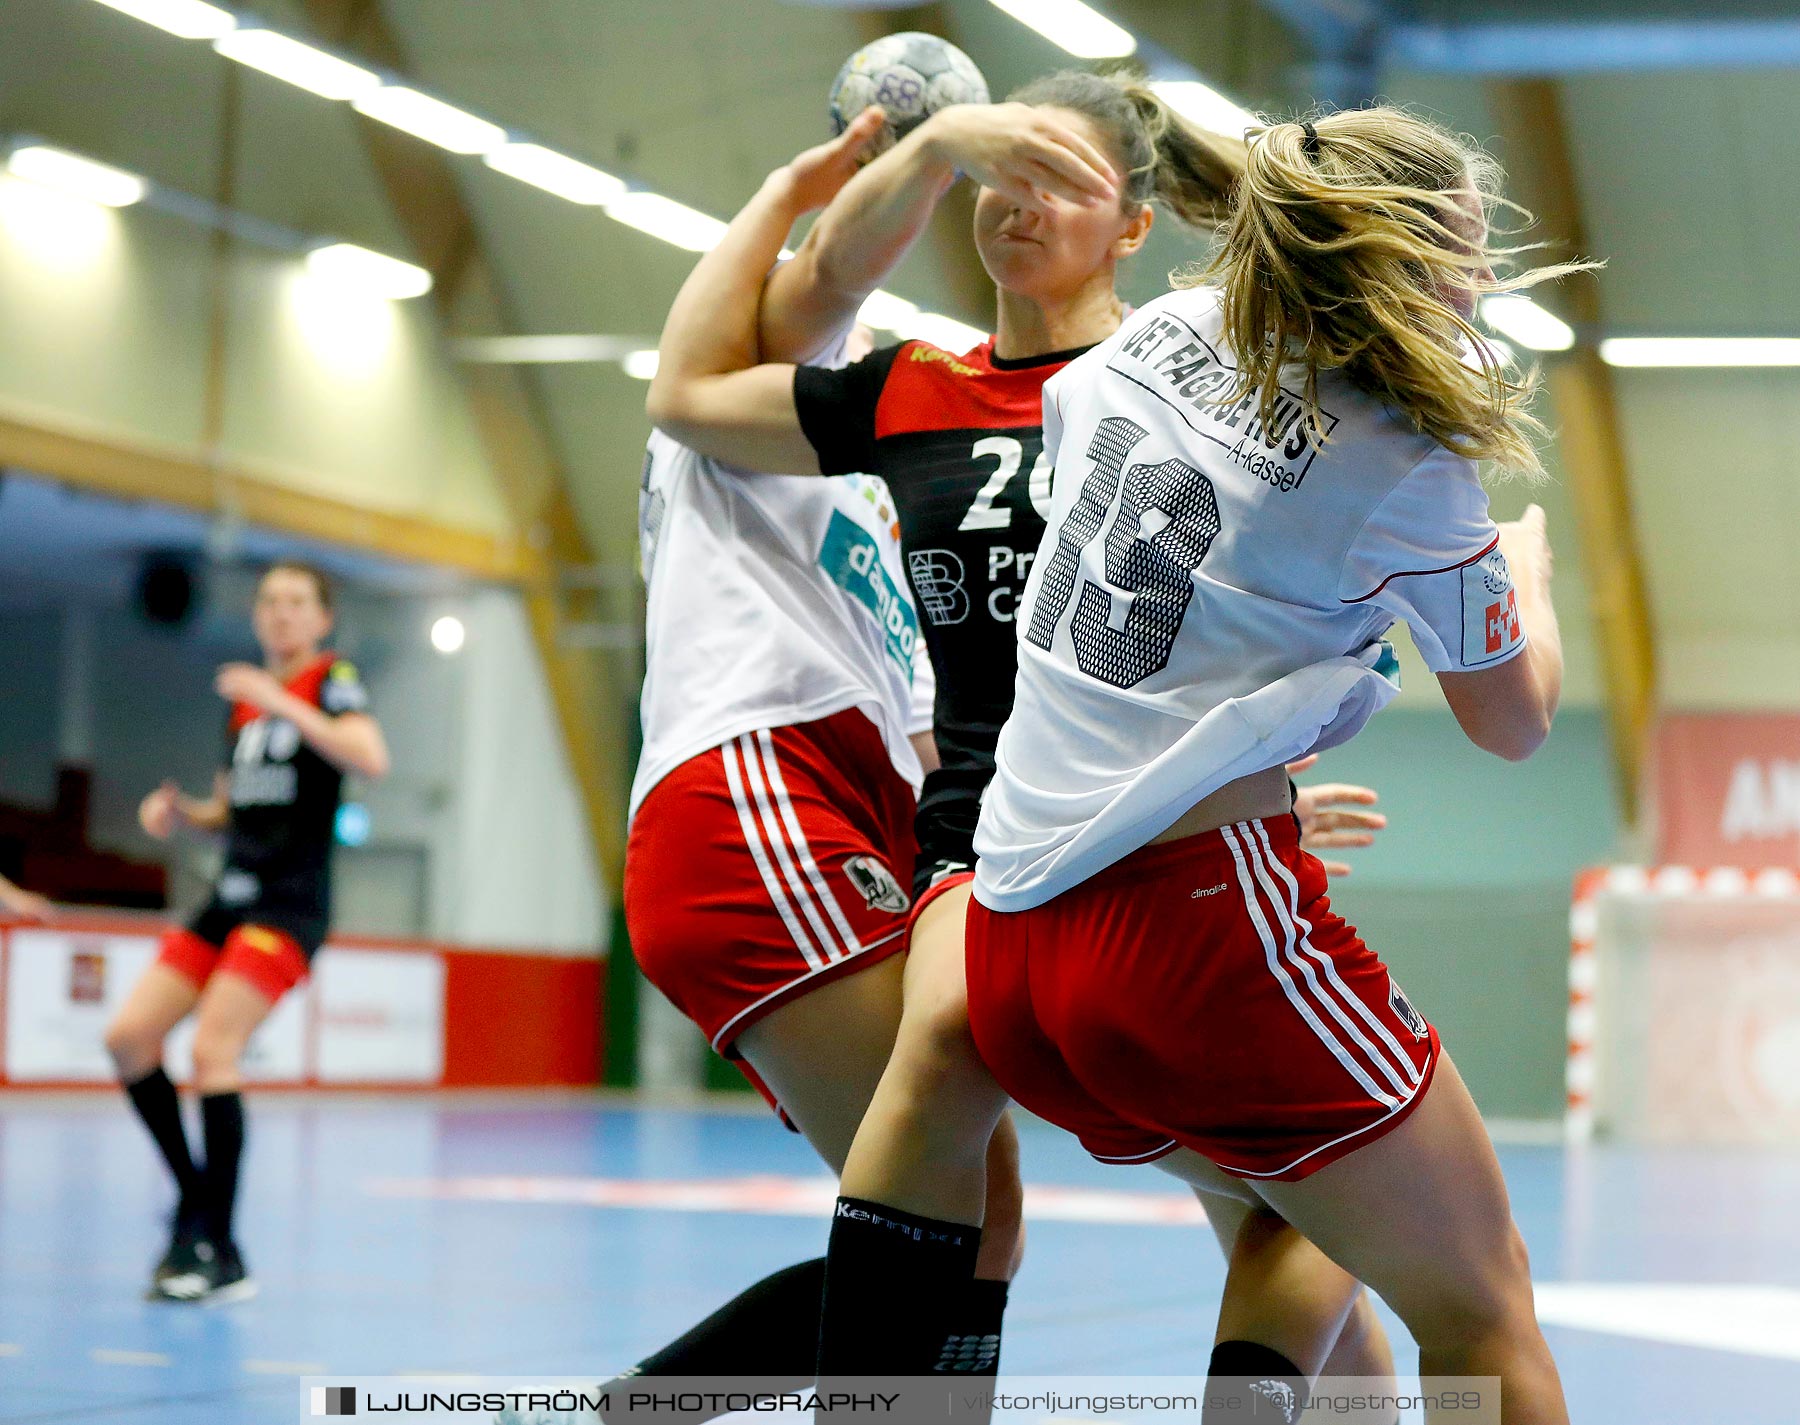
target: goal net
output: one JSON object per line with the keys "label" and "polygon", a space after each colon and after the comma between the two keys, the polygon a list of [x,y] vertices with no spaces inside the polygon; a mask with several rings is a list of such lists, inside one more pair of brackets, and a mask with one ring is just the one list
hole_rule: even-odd
{"label": "goal net", "polygon": [[1585,870],[1577,879],[1572,907],[1566,1125],[1572,1141],[1602,1136],[1649,1143],[1800,1144],[1800,877],[1791,871],[1617,866]]}

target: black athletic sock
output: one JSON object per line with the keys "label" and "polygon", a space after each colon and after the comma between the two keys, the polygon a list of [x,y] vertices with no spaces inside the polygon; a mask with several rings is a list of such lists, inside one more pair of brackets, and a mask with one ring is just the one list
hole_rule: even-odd
{"label": "black athletic sock", "polygon": [[201,1182],[185,1133],[177,1089],[159,1064],[146,1075],[124,1087],[129,1100],[150,1133],[171,1172],[180,1195],[180,1211],[187,1215],[197,1210],[201,1201]]}
{"label": "black athletic sock", "polygon": [[925,1376],[954,1366],[964,1332],[957,1328],[959,1309],[968,1297],[980,1241],[979,1227],[922,1217],[869,1201],[840,1197],[837,1201],[830,1238],[820,1330],[819,1373],[822,1382],[845,1377]]}
{"label": "black athletic sock", "polygon": [[244,1136],[244,1112],[241,1094],[234,1091],[201,1096],[201,1104],[205,1149],[205,1162],[203,1171],[204,1205],[208,1235],[218,1245],[232,1242],[232,1224]]}
{"label": "black athletic sock", "polygon": [[1251,1341],[1233,1340],[1216,1344],[1208,1367],[1208,1399],[1203,1415],[1204,1425],[1294,1425],[1305,1411],[1310,1397],[1309,1381],[1299,1367],[1275,1350]]}
{"label": "black athletic sock", "polygon": [[[797,1389],[812,1383],[817,1362],[819,1317],[826,1265],[823,1257],[797,1263],[761,1279],[680,1337],[601,1388],[611,1405],[601,1413],[608,1423],[650,1417],[648,1412],[633,1412],[628,1401],[634,1381],[644,1377],[720,1377],[756,1380],[759,1387]],[[728,1412],[723,1409],[708,1413],[681,1413],[683,1421],[702,1422]],[[656,1419],[667,1419],[666,1409]]]}
{"label": "black athletic sock", "polygon": [[953,1327],[946,1340],[938,1369],[960,1375],[983,1377],[997,1377],[1001,1346],[1003,1319],[1009,1291],[1009,1283],[976,1278],[969,1282],[951,1320]]}

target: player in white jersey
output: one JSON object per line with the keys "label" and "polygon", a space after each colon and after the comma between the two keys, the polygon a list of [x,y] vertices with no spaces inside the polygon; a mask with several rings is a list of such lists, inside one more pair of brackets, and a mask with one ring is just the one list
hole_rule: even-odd
{"label": "player in white jersey", "polygon": [[[916,850],[913,822],[924,759],[936,763],[931,736],[934,681],[901,560],[895,511],[883,481],[863,475],[836,481],[748,473],[709,459],[656,431],[649,440],[640,491],[640,542],[647,601],[642,753],[633,786],[623,897],[629,938],[642,970],[837,1171],[891,1049],[901,1016],[901,965]],[[823,1257],[774,1272],[634,1369],[632,1374],[809,1381],[814,1370]],[[851,331],[862,293],[842,294],[818,280],[821,254],[811,250],[766,278],[760,312],[759,347],[795,359],[840,366],[867,334]],[[976,1335],[996,1334],[1020,1216],[1016,1139],[1009,1121],[994,1136],[987,1209],[1002,1226],[959,1320]],[[837,141],[807,152],[790,165],[795,183],[813,182],[820,167],[853,171],[854,157],[881,125],[874,110]]]}
{"label": "player in white jersey", "polygon": [[[806,204],[777,173],[690,277],[669,317],[649,406],[655,420],[716,457],[783,470],[874,470],[888,477],[939,683],[937,733],[946,773],[928,781],[920,809],[921,862],[907,976],[906,1014],[929,1020],[939,1011],[929,966],[942,962],[959,974],[978,800],[993,771],[995,742],[1013,701],[1017,596],[1040,540],[1049,469],[1038,463],[1044,381],[1084,349],[1116,332],[1122,313],[1113,271],[1149,231],[1153,195],[1191,219],[1219,211],[1241,159],[1241,145],[1186,128],[1146,86],[1072,71],[1034,82],[1011,105],[946,111],[875,162],[835,197],[800,249],[857,227],[857,252],[898,260],[960,168],[981,178],[976,243],[1000,290],[998,334],[967,354],[906,341],[844,371],[756,363],[760,275]],[[1355,1282],[1272,1216],[1252,1227],[1250,1209],[1234,1195],[1206,1205],[1234,1264],[1221,1317],[1220,1352],[1272,1341],[1284,1375],[1314,1374],[1331,1353],[1346,1373],[1384,1375],[1392,1367],[1380,1328]],[[926,1283],[889,1295],[879,1269],[860,1273],[872,1289],[832,1313],[840,1325],[821,1346],[821,1368],[841,1375],[898,1350],[914,1370],[993,1368],[994,1353],[941,1318],[963,1255],[976,1259],[972,1237],[935,1228],[862,1213],[847,1181],[832,1236],[855,1235],[875,1257],[905,1237],[943,1250],[945,1289]],[[958,1143],[963,1168],[980,1180],[988,1141]],[[1083,191],[1081,175],[1100,176],[1101,192]],[[954,1077],[955,1064],[940,1056],[935,1067]]]}
{"label": "player in white jersey", "polygon": [[[1019,686],[977,835],[979,870],[966,941],[967,1028],[998,1086],[1111,1161],[1156,1161],[1178,1175],[1223,1169],[1381,1293],[1415,1334],[1426,1376],[1501,1376],[1507,1422],[1558,1425],[1568,1419],[1556,1370],[1535,1319],[1525,1253],[1481,1119],[1435,1033],[1327,899],[1319,863],[1297,847],[1282,762],[1349,738],[1395,691],[1386,627],[1404,618],[1465,732],[1483,749],[1522,760],[1544,741],[1560,692],[1562,665],[1541,510],[1501,529],[1489,518],[1475,457],[1539,474],[1525,384],[1510,382],[1470,325],[1478,292],[1507,288],[1492,277],[1485,216],[1500,175],[1488,157],[1405,111],[1377,108],[1266,128],[1252,147],[1221,253],[1203,280],[1138,312],[1046,388],[1046,441],[1059,471],[1048,531],[1022,605]],[[884,1205],[964,1223],[981,1210],[967,1176],[910,1172],[916,1161],[956,1162],[1005,1100],[973,1077],[953,1088],[909,1020],[853,1152],[856,1166],[887,1165]],[[931,1082],[932,1099],[907,1091],[908,1078]]]}

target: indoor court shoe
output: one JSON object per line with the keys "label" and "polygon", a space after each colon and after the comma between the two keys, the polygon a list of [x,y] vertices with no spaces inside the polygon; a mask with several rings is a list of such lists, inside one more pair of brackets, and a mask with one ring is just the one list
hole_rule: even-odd
{"label": "indoor court shoe", "polygon": [[240,1253],[235,1244],[228,1242],[217,1248],[212,1262],[206,1270],[207,1289],[201,1299],[203,1305],[216,1306],[249,1299],[257,1293],[258,1285],[250,1275]]}
{"label": "indoor court shoe", "polygon": [[159,1299],[163,1294],[161,1288],[165,1282],[173,1278],[193,1274],[201,1269],[204,1259],[201,1253],[202,1246],[210,1255],[211,1247],[206,1241],[203,1227],[197,1214],[189,1214],[178,1208],[174,1216],[168,1248],[154,1270],[151,1283],[146,1292],[147,1299]]}

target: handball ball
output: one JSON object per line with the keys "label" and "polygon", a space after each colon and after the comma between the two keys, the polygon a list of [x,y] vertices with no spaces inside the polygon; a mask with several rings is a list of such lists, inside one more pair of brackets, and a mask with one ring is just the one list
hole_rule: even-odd
{"label": "handball ball", "polygon": [[840,69],[830,91],[830,117],[834,134],[841,134],[851,120],[873,103],[882,106],[888,118],[885,139],[877,146],[884,149],[911,131],[933,113],[955,104],[989,102],[989,91],[982,73],[964,52],[940,38],[921,32],[904,32],[883,37],[853,53]]}

